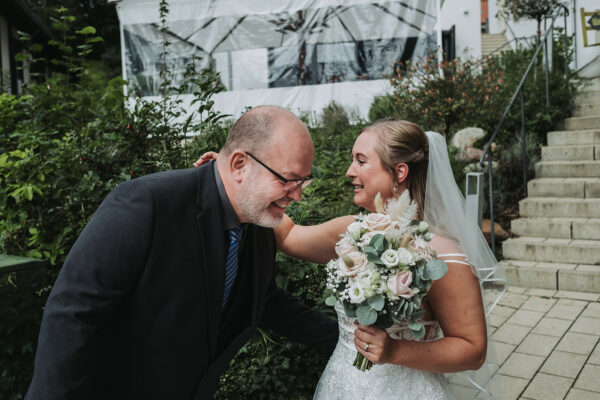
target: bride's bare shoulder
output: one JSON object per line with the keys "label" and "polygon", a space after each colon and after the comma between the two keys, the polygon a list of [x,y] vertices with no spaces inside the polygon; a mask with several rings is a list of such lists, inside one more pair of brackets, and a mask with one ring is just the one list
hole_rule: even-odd
{"label": "bride's bare shoulder", "polygon": [[462,254],[463,251],[457,241],[451,238],[446,237],[441,235],[435,234],[432,238],[430,242],[431,247],[434,249],[437,254]]}

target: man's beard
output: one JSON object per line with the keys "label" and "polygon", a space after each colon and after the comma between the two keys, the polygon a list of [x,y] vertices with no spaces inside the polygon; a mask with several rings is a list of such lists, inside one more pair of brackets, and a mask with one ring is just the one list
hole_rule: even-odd
{"label": "man's beard", "polygon": [[260,197],[260,187],[259,182],[253,178],[249,181],[243,182],[236,196],[236,202],[240,212],[245,220],[256,225],[271,228],[278,226],[281,223],[283,215],[276,216],[269,212],[268,208],[270,203],[265,204],[265,200]]}

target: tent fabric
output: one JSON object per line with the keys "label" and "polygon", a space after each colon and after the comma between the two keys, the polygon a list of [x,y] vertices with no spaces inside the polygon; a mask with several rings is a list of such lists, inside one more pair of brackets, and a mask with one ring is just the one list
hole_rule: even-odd
{"label": "tent fabric", "polygon": [[[356,110],[364,119],[374,95],[389,92],[389,86],[379,81],[385,80],[399,68],[400,63],[425,56],[437,46],[437,2],[429,0],[384,1],[362,0],[292,0],[273,1],[259,0],[250,2],[239,0],[174,0],[170,2],[165,33],[161,27],[158,0],[122,0],[117,6],[123,41],[124,76],[131,88],[146,96],[156,96],[160,94],[163,42],[166,38],[170,43],[166,60],[174,85],[182,80],[188,64],[200,56],[202,64],[217,70],[227,91],[215,96],[218,111],[236,115],[259,99],[265,103],[285,106],[295,111],[335,101],[347,108]],[[320,96],[317,101],[306,96]]]}

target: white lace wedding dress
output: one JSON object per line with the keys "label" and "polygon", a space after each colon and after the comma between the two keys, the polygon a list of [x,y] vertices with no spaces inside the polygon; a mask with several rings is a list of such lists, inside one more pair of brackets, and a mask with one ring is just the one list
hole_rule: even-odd
{"label": "white lace wedding dress", "polygon": [[[436,374],[392,364],[373,365],[371,369],[363,372],[352,365],[357,353],[354,342],[355,319],[347,317],[339,303],[334,307],[337,313],[340,333],[337,345],[320,379],[314,396],[314,400],[367,400],[371,399],[386,400],[444,400],[455,399],[449,389],[443,374]],[[414,340],[406,324],[397,323],[386,330],[392,339]],[[422,321],[427,329],[427,335],[420,341],[432,341],[442,337],[441,327],[437,321]],[[465,260],[464,254],[438,254],[444,261],[469,265]],[[451,260],[446,257],[453,256]]]}

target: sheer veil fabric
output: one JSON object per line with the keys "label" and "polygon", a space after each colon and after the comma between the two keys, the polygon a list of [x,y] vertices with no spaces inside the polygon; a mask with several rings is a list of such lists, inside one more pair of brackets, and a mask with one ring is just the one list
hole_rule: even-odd
{"label": "sheer veil fabric", "polygon": [[[426,132],[429,143],[429,157],[424,208],[424,218],[433,233],[455,240],[473,268],[473,271],[479,279],[489,332],[489,316],[507,287],[507,280],[480,229],[465,213],[465,199],[456,184],[450,163],[445,138],[437,132]],[[493,346],[488,337],[488,350],[485,363],[479,370],[447,375],[451,389],[457,399],[477,399],[500,398],[497,379],[493,379],[499,367]]]}

